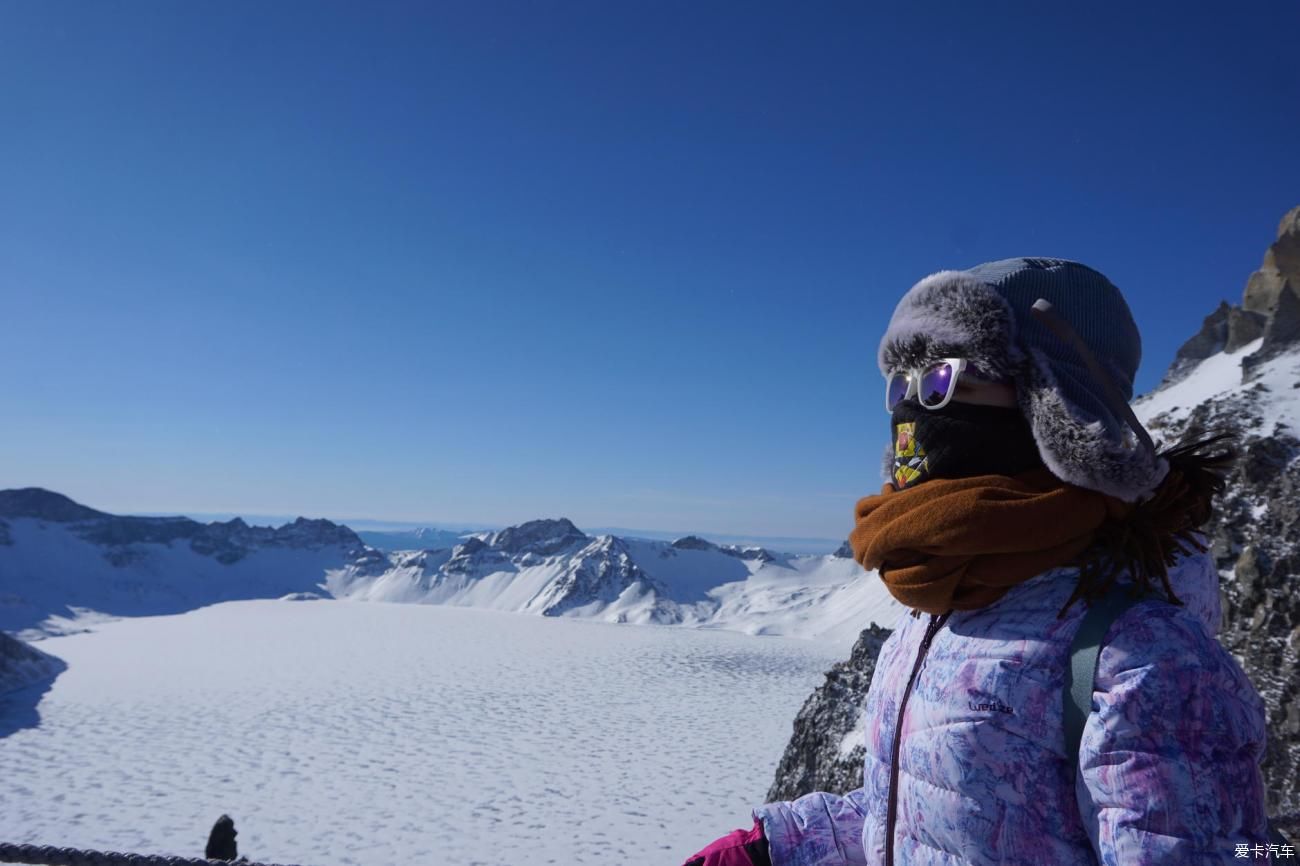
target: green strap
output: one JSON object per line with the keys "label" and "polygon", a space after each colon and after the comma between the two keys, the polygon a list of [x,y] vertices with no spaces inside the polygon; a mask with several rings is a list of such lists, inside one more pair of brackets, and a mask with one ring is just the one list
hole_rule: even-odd
{"label": "green strap", "polygon": [[1091,700],[1101,643],[1111,625],[1130,608],[1151,597],[1133,597],[1126,591],[1112,591],[1099,599],[1091,602],[1073,641],[1070,651],[1070,663],[1066,672],[1063,721],[1069,765],[1077,769],[1081,738],[1086,720],[1091,712]]}
{"label": "green strap", "polygon": [[[1070,661],[1066,674],[1063,721],[1069,765],[1077,771],[1081,739],[1085,723],[1091,712],[1091,701],[1101,644],[1111,625],[1134,605],[1157,598],[1151,595],[1134,597],[1124,590],[1113,590],[1105,596],[1091,603],[1071,644]],[[1268,842],[1281,845],[1290,843],[1270,821],[1267,828]]]}

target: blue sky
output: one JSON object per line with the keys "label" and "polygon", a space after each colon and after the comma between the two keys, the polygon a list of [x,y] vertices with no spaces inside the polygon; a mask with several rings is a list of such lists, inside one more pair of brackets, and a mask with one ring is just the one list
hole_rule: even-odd
{"label": "blue sky", "polygon": [[112,512],[237,512],[503,524],[562,514],[582,524],[756,535],[844,537],[855,497],[875,490],[887,428],[873,354],[896,298],[925,273],[1021,254],[1074,257],[1106,272],[1126,293],[1146,340],[1139,390],[1152,388],[1180,345],[1223,297],[1236,301],[1286,210],[1300,202],[1300,84],[1284,34],[1300,32],[1300,5],[1078,4],[371,3],[120,3],[0,2],[0,369],[4,370],[0,487],[42,485]]}

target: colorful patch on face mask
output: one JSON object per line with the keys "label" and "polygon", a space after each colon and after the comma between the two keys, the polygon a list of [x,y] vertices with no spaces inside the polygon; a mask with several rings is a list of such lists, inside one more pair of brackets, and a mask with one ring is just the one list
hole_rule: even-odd
{"label": "colorful patch on face mask", "polygon": [[915,436],[915,422],[902,422],[897,425],[895,433],[894,482],[901,489],[922,480],[928,467],[928,459],[924,449]]}

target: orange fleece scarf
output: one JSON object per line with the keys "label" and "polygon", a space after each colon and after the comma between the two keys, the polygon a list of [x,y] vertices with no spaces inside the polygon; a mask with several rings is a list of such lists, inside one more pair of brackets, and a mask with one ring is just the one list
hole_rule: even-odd
{"label": "orange fleece scarf", "polygon": [[1091,546],[1098,529],[1109,519],[1126,517],[1133,507],[1117,499],[1062,482],[1043,468],[1013,477],[989,475],[962,479],[932,479],[902,491],[887,483],[879,495],[862,498],[856,505],[856,525],[849,538],[856,558],[866,569],[877,569],[891,594],[906,606],[930,613],[983,608],[1002,597],[1010,588],[1052,568],[1074,562]]}

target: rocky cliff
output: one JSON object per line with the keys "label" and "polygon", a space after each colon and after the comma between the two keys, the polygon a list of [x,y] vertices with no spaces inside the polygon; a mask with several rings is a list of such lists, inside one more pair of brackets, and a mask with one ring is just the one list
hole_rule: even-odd
{"label": "rocky cliff", "polygon": [[0,695],[10,691],[25,687],[56,676],[66,669],[66,663],[59,659],[41,651],[22,641],[0,632]]}
{"label": "rocky cliff", "polygon": [[883,644],[892,632],[873,623],[861,633],[847,660],[836,665],[827,673],[826,680],[803,705],[794,722],[794,734],[777,768],[774,781],[766,797],[766,801],[789,800],[811,791],[845,792],[861,786],[862,768],[864,757],[864,731],[860,709],[874,673],[876,659]]}
{"label": "rocky cliff", "polygon": [[[1135,410],[1157,440],[1170,445],[1224,431],[1235,436],[1242,453],[1208,531],[1223,579],[1224,619],[1220,639],[1242,664],[1264,699],[1268,715],[1269,741],[1263,767],[1270,812],[1288,837],[1300,836],[1300,612],[1300,597],[1294,592],[1300,572],[1300,386],[1300,206],[1286,214],[1260,268],[1248,278],[1241,305],[1223,303],[1180,350],[1159,388],[1135,402]],[[879,647],[888,632],[874,627],[864,631],[849,660],[835,667],[799,713],[768,799],[790,799],[813,790],[841,792],[858,787],[861,768],[861,710]]]}
{"label": "rocky cliff", "polygon": [[[1208,530],[1221,575],[1224,618],[1220,639],[1242,664],[1264,699],[1268,716],[1269,740],[1263,766],[1270,811],[1288,837],[1300,837],[1300,646],[1300,600],[1294,592],[1300,573],[1300,388],[1300,206],[1286,214],[1260,268],[1248,278],[1241,306],[1227,306],[1228,333],[1219,351],[1188,371],[1173,369],[1159,388],[1134,406],[1154,437],[1169,443],[1190,441],[1217,433],[1232,434],[1242,453]],[[1213,325],[1210,319],[1190,343],[1203,340]],[[1216,381],[1208,389],[1195,387],[1197,376]],[[1232,333],[1232,322],[1250,322],[1241,334]]]}

